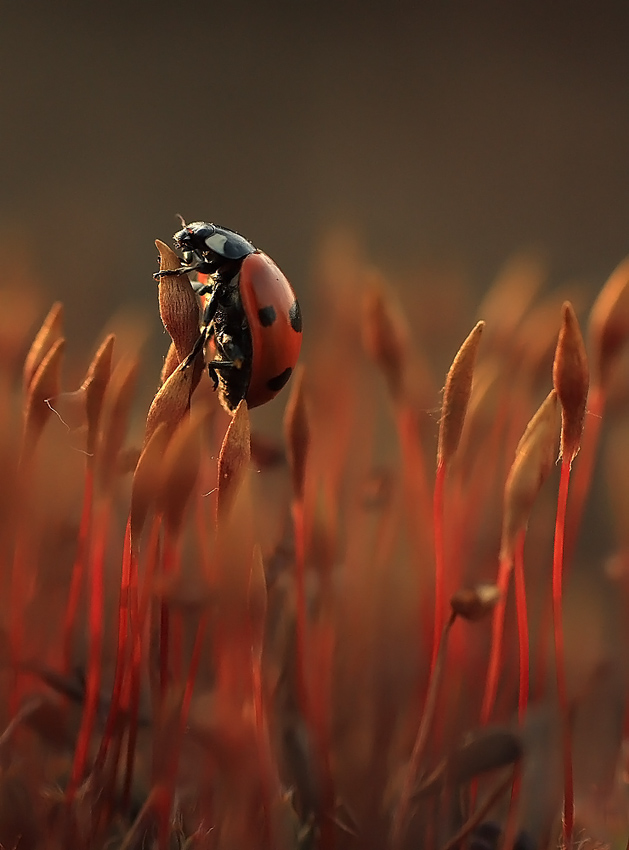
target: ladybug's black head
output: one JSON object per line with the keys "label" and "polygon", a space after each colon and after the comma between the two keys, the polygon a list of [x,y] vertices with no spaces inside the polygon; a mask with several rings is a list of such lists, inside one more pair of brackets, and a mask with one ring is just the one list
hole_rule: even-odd
{"label": "ladybug's black head", "polygon": [[174,242],[177,248],[185,252],[193,253],[205,258],[214,257],[223,258],[229,260],[240,260],[257,250],[253,245],[237,233],[228,229],[206,222],[193,222],[184,227],[174,235]]}
{"label": "ladybug's black head", "polygon": [[211,239],[215,232],[213,224],[198,222],[183,226],[181,230],[174,234],[173,240],[176,247],[183,251],[190,251],[202,254],[207,252],[208,248],[206,240]]}

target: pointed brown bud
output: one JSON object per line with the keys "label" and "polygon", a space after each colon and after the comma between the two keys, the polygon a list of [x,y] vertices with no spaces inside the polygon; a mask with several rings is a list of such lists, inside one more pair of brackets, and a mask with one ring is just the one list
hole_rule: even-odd
{"label": "pointed brown bud", "polygon": [[[170,335],[175,345],[180,362],[190,353],[199,335],[199,302],[186,274],[162,277],[159,284],[159,303],[160,315],[165,328]],[[180,260],[168,246],[160,240],[156,240],[156,245],[160,254],[160,270],[177,270],[180,266]]]}
{"label": "pointed brown bud", "polygon": [[606,390],[615,361],[629,338],[629,258],[626,258],[613,272],[601,290],[591,310],[588,331],[592,356],[593,383]]}
{"label": "pointed brown bud", "polygon": [[130,512],[131,530],[131,540],[134,551],[138,550],[143,529],[148,515],[158,496],[162,473],[162,465],[170,435],[170,430],[166,424],[162,423],[155,430],[144,446],[139,458],[134,472],[131,495],[131,508]]}
{"label": "pointed brown bud", "polygon": [[25,391],[27,391],[36,372],[43,359],[57,340],[62,337],[63,315],[63,306],[61,302],[56,302],[51,308],[35,338],[26,357],[23,370],[23,384]]}
{"label": "pointed brown bud", "polygon": [[484,319],[487,325],[487,332],[491,340],[498,339],[511,344],[513,335],[529,309],[546,276],[546,271],[539,257],[529,254],[522,254],[514,257],[508,261],[487,293],[480,306],[479,313]]}
{"label": "pointed brown bud", "polygon": [[470,621],[478,621],[491,614],[500,597],[500,591],[496,585],[488,583],[480,583],[470,588],[461,588],[451,597],[450,604],[453,612],[458,616]]}
{"label": "pointed brown bud", "polygon": [[463,343],[456,356],[448,373],[444,390],[437,454],[439,465],[448,463],[457,450],[464,422],[471,391],[475,362],[481,335],[484,327],[484,322],[480,320]]}
{"label": "pointed brown bud", "polygon": [[519,533],[525,529],[532,509],[542,486],[550,474],[557,457],[560,426],[559,405],[556,391],[552,390],[530,421],[516,449],[516,456],[508,475],[505,487],[504,502],[504,510],[501,545],[501,559],[512,564],[516,539]]}
{"label": "pointed brown bud", "polygon": [[560,454],[565,462],[571,463],[579,450],[584,423],[589,384],[589,371],[585,347],[577,318],[572,305],[567,300],[563,306],[563,321],[558,340],[553,367],[553,383],[562,407],[562,428]]}
{"label": "pointed brown bud", "polygon": [[398,310],[394,309],[390,298],[382,288],[378,287],[366,293],[364,300],[364,308],[363,337],[366,350],[384,374],[392,397],[397,401],[401,398],[404,387],[409,345],[407,328],[403,318]]}
{"label": "pointed brown bud", "polygon": [[126,437],[131,407],[133,401],[139,366],[136,359],[127,359],[119,363],[109,383],[106,403],[107,409],[102,428],[102,436],[97,458],[97,479],[102,490],[107,491],[113,485],[118,467],[118,457]]}
{"label": "pointed brown bud", "polygon": [[186,509],[191,498],[199,473],[201,456],[201,431],[207,416],[207,411],[196,409],[189,418],[183,420],[177,428],[169,444],[164,458],[160,502],[166,524],[174,535],[178,533],[182,525]]}
{"label": "pointed brown bud", "polygon": [[59,394],[60,388],[61,363],[65,345],[65,340],[61,338],[55,341],[44,356],[29,384],[24,414],[24,432],[22,450],[23,460],[33,450],[42,432],[45,425],[52,413],[52,409],[47,402]]}
{"label": "pointed brown bud", "polygon": [[247,404],[244,398],[238,405],[225,435],[219,457],[218,476],[217,513],[219,521],[226,517],[235,499],[250,462],[250,428]]}
{"label": "pointed brown bud", "polygon": [[159,425],[164,422],[172,433],[182,419],[187,415],[190,405],[190,397],[193,385],[194,375],[193,367],[185,369],[177,369],[172,373],[158,391],[149,409],[146,421],[145,444]]}
{"label": "pointed brown bud", "polygon": [[164,384],[165,382],[175,370],[179,366],[180,360],[175,344],[172,340],[165,358],[160,377],[160,386]]}
{"label": "pointed brown bud", "polygon": [[310,443],[310,428],[304,388],[304,367],[299,365],[293,378],[292,390],[286,408],[284,418],[284,430],[287,454],[292,476],[293,492],[296,499],[301,500],[304,494],[307,463]]}
{"label": "pointed brown bud", "polygon": [[110,378],[114,343],[115,339],[114,334],[109,334],[98,349],[91,362],[85,379],[81,388],[85,393],[85,399],[88,431],[86,448],[89,456],[93,456],[95,449],[101,412],[106,389]]}

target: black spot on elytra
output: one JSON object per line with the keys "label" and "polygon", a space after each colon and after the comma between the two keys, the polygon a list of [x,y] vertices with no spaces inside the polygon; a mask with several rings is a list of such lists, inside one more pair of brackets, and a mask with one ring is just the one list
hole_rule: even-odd
{"label": "black spot on elytra", "polygon": [[272,305],[268,305],[258,310],[258,316],[260,323],[263,327],[269,327],[275,322],[276,318],[276,313],[275,309]]}
{"label": "black spot on elytra", "polygon": [[271,391],[275,392],[279,392],[285,385],[288,381],[292,373],[292,369],[288,366],[283,372],[271,379],[267,382],[267,386]]}
{"label": "black spot on elytra", "polygon": [[296,299],[292,304],[289,310],[289,317],[292,329],[297,333],[302,333],[302,320],[300,308]]}

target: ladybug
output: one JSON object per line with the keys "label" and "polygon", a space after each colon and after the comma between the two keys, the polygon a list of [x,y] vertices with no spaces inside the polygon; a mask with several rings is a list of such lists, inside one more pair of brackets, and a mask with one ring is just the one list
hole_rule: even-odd
{"label": "ladybug", "polygon": [[302,339],[302,322],[300,308],[292,288],[286,277],[273,260],[236,232],[207,222],[194,222],[186,225],[182,220],[183,228],[173,236],[175,247],[182,252],[185,265],[175,270],[163,270],[153,275],[157,281],[166,276],[193,273],[209,276],[205,282],[196,281],[191,284],[199,296],[208,296],[203,310],[200,335],[192,350],[179,367],[187,368],[212,339],[215,352],[208,365],[209,374],[223,404],[232,413],[244,397],[250,408],[262,405],[273,398],[288,382],[298,358]]}

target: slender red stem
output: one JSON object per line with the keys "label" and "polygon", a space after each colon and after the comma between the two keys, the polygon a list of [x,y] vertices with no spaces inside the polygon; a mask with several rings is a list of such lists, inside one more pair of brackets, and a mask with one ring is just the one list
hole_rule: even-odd
{"label": "slender red stem", "polygon": [[12,719],[18,710],[20,697],[19,682],[19,677],[23,654],[24,632],[24,612],[27,602],[26,577],[29,560],[27,553],[27,531],[24,527],[22,517],[18,521],[11,577],[9,609],[9,644],[12,673],[12,679],[9,700],[9,714]]}
{"label": "slender red stem", "polygon": [[504,835],[501,846],[501,850],[513,850],[517,836],[520,802],[520,798],[522,783],[522,765],[518,763],[514,767],[510,802],[505,824]]}
{"label": "slender red stem", "polygon": [[85,703],[74,756],[70,781],[67,790],[67,799],[69,804],[73,799],[84,772],[97,713],[100,694],[102,667],[104,582],[104,562],[108,539],[110,510],[111,506],[108,496],[106,496],[95,518],[93,541],[93,555],[90,562],[89,633],[89,650],[86,680],[86,690]]}
{"label": "slender red stem", "polygon": [[518,626],[519,654],[519,689],[518,712],[519,721],[523,724],[528,704],[530,667],[529,652],[529,634],[526,593],[524,569],[524,555],[525,533],[523,530],[518,536],[515,546],[514,572],[516,605]]}
{"label": "slender red stem", "polygon": [[114,678],[110,705],[103,735],[95,763],[95,770],[101,770],[106,760],[107,753],[117,722],[122,701],[122,694],[126,663],[128,624],[128,598],[132,555],[130,535],[130,520],[126,528],[122,562],[118,616],[118,640]]}
{"label": "slender red stem", "polygon": [[305,540],[304,507],[303,500],[294,500],[292,508],[295,538],[295,582],[296,604],[296,660],[297,694],[303,712],[307,717],[308,695],[306,668],[306,650],[307,612],[305,582]]}
{"label": "slender red stem", "polygon": [[571,567],[578,536],[580,529],[587,496],[591,485],[605,407],[605,396],[601,387],[593,386],[588,397],[587,412],[578,463],[573,476],[565,535],[564,572]]}
{"label": "slender red stem", "polygon": [[273,836],[272,817],[273,819],[272,805],[276,790],[276,779],[273,769],[272,754],[268,727],[266,718],[262,677],[262,650],[257,651],[252,648],[252,691],[258,753],[261,769],[262,801],[264,812],[264,822],[265,846],[271,849]]}
{"label": "slender red stem", "polygon": [[186,680],[175,741],[170,746],[171,757],[166,760],[166,775],[157,783],[156,788],[161,788],[161,793],[159,797],[158,816],[158,850],[165,850],[169,847],[170,815],[174,794],[181,744],[185,731],[196,678],[201,658],[201,654],[208,621],[208,615],[205,611],[201,616],[195,637],[188,673]]}
{"label": "slender red stem", "polygon": [[435,558],[435,604],[433,637],[430,670],[434,669],[438,652],[445,616],[445,560],[443,524],[444,520],[444,491],[446,466],[444,462],[440,461],[437,468],[434,490],[433,511]]}
{"label": "slender red stem", "polygon": [[[160,609],[159,685],[160,689],[160,698],[162,705],[166,694],[169,678],[169,662],[171,631],[171,617],[167,601],[163,599]],[[164,538],[163,573],[165,577],[174,571],[177,560],[176,544],[171,535],[166,531]]]}
{"label": "slender red stem", "polygon": [[429,679],[425,703],[410,759],[405,774],[401,792],[393,814],[390,836],[390,845],[393,850],[401,850],[410,818],[413,788],[418,776],[427,743],[435,712],[446,652],[449,633],[456,618],[452,612],[443,629],[436,662]]}
{"label": "slender red stem", "polygon": [[72,648],[74,632],[81,595],[85,565],[89,544],[93,500],[94,476],[92,465],[88,464],[86,470],[82,512],[79,529],[76,555],[73,568],[67,606],[64,618],[62,645],[63,668],[66,674],[69,674],[72,668]]}
{"label": "slender red stem", "polygon": [[574,824],[574,801],[571,724],[565,673],[565,663],[562,609],[562,590],[565,530],[570,474],[570,462],[564,459],[561,468],[554,546],[552,592],[556,668],[558,696],[563,728],[564,803],[563,830],[564,843],[567,848],[571,846]]}
{"label": "slender red stem", "polygon": [[481,725],[485,725],[489,722],[495,702],[501,663],[505,613],[512,566],[511,560],[503,557],[500,562],[498,576],[498,587],[501,595],[493,612],[490,656],[484,693],[480,716]]}
{"label": "slender red stem", "polygon": [[129,592],[129,609],[132,640],[130,674],[130,690],[128,724],[128,733],[124,783],[123,787],[122,804],[123,811],[127,808],[130,801],[139,718],[141,673],[142,639],[139,612],[137,559],[132,551]]}
{"label": "slender red stem", "polygon": [[334,826],[332,816],[335,806],[335,794],[332,767],[330,758],[331,750],[330,707],[332,696],[332,675],[335,638],[334,628],[330,618],[330,586],[322,593],[327,602],[324,606],[325,612],[316,627],[313,637],[314,649],[312,661],[316,678],[313,684],[313,696],[311,702],[311,721],[317,754],[320,787],[324,816],[320,825],[321,833],[321,847],[330,850],[334,847]]}

